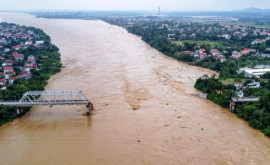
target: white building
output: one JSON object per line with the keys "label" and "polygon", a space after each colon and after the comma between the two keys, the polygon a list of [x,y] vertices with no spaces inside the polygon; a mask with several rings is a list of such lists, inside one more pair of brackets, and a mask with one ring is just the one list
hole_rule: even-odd
{"label": "white building", "polygon": [[36,44],[39,45],[43,45],[44,43],[44,41],[36,41]]}
{"label": "white building", "polygon": [[255,82],[247,84],[247,87],[252,88],[260,88],[260,82]]}
{"label": "white building", "polygon": [[258,78],[262,77],[261,76],[267,72],[270,72],[270,69],[269,68],[265,69],[253,69],[247,68],[243,68],[239,70],[238,73],[244,73],[245,75],[245,77],[250,77],[250,79],[253,75],[254,76]]}

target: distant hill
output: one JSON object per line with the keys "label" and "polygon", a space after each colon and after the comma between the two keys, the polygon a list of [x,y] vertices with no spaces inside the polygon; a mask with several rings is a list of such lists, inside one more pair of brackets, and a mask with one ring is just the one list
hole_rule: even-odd
{"label": "distant hill", "polygon": [[245,9],[241,10],[237,10],[233,12],[249,13],[270,13],[270,9],[263,9],[252,7],[250,8]]}
{"label": "distant hill", "polygon": [[171,16],[169,15],[178,16],[223,16],[228,17],[245,18],[249,18],[256,19],[254,18],[269,19],[270,17],[270,9],[264,9],[256,8],[252,7],[252,8],[243,9],[241,10],[223,11],[189,11],[185,12],[181,11],[177,12],[167,12],[166,15]]}

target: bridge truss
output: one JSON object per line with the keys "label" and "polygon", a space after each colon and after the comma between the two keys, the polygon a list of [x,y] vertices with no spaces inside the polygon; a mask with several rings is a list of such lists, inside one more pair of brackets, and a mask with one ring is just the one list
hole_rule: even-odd
{"label": "bridge truss", "polygon": [[37,105],[51,105],[49,106],[58,105],[69,105],[80,104],[84,104],[89,108],[89,112],[88,112],[90,115],[93,108],[93,106],[87,97],[80,91],[30,91],[25,93],[19,101],[10,101],[0,102],[0,105],[8,106],[23,107],[29,107]]}
{"label": "bridge truss", "polygon": [[251,98],[246,97],[242,98],[232,98],[230,102],[230,108],[229,106],[230,111],[234,113],[235,112],[236,104],[239,103],[252,102],[259,101],[259,98]]}

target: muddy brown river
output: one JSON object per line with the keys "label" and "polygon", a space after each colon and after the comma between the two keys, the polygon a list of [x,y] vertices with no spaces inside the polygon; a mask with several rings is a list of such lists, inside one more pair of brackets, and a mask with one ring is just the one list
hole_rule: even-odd
{"label": "muddy brown river", "polygon": [[43,29],[52,38],[52,42],[60,48],[62,62],[65,67],[61,72],[51,77],[45,90],[81,90],[93,102],[95,109],[94,114],[90,117],[85,116],[87,109],[83,106],[55,106],[51,108],[47,106],[35,107],[23,117],[0,127],[0,164],[46,165],[51,164],[79,164],[138,165],[145,164],[150,165],[207,164],[220,164],[224,165],[241,164],[270,164],[270,140],[259,131],[252,128],[243,120],[212,102],[189,95],[189,93],[199,92],[192,88],[197,78],[205,74],[211,74],[211,71],[204,69],[187,65],[165,56],[145,43],[137,36],[128,33],[125,29],[99,21],[71,20],[36,18],[28,14],[0,13],[0,20]]}

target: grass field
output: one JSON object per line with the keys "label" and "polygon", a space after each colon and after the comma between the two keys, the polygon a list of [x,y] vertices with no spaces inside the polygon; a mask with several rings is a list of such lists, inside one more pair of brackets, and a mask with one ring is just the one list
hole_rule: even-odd
{"label": "grass field", "polygon": [[[231,78],[224,80],[230,82],[232,83],[236,81],[236,79],[234,78]],[[244,79],[237,79],[237,81],[242,80],[240,82],[244,83]]]}
{"label": "grass field", "polygon": [[178,45],[184,46],[185,43],[194,44],[199,45],[197,46],[210,45],[211,50],[212,49],[220,47],[224,47],[222,43],[221,42],[209,41],[206,40],[202,41],[185,40],[181,41],[174,41],[172,42]]}

